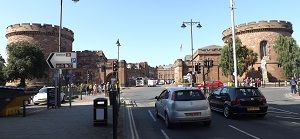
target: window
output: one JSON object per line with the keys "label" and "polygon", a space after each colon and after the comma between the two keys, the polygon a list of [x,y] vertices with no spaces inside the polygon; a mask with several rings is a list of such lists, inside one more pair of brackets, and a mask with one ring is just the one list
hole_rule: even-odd
{"label": "window", "polygon": [[263,57],[267,55],[267,41],[261,41],[260,44],[260,58],[263,59]]}
{"label": "window", "polygon": [[237,94],[238,98],[247,98],[251,97],[262,96],[262,95],[258,89],[246,88],[244,89],[240,88],[242,89],[237,89]]}
{"label": "window", "polygon": [[222,89],[221,94],[229,93],[228,92],[229,89],[228,88],[223,88],[223,91]]}
{"label": "window", "polygon": [[213,92],[214,94],[219,95],[222,89],[223,88],[219,88]]}
{"label": "window", "polygon": [[202,92],[199,90],[179,90],[181,91],[176,91],[175,94],[175,101],[184,101],[199,100],[204,100],[206,99]]}
{"label": "window", "polygon": [[164,99],[165,95],[167,91],[165,90],[160,94],[159,99]]}

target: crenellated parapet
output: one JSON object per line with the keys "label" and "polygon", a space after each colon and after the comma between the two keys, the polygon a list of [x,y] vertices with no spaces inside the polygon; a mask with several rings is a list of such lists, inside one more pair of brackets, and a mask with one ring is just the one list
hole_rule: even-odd
{"label": "crenellated parapet", "polygon": [[[59,26],[55,25],[48,24],[30,23],[19,23],[21,24],[16,24],[8,26],[6,29],[6,38],[9,38],[10,36],[19,35],[41,35],[54,36],[58,36],[59,32]],[[69,29],[64,27],[61,31],[61,37],[69,40],[74,41],[74,35],[73,31]]]}
{"label": "crenellated parapet", "polygon": [[[268,20],[270,21],[265,21],[251,22],[242,24],[235,26],[236,34],[237,35],[239,35],[247,33],[262,32],[270,31],[275,32],[285,32],[289,34],[292,34],[293,32],[292,25],[293,24],[287,21],[275,20]],[[232,36],[232,29],[230,28],[227,29],[222,32],[223,37],[222,38],[223,42]]]}
{"label": "crenellated parapet", "polygon": [[183,67],[184,65],[183,66],[184,61],[181,59],[177,59],[174,64],[176,68],[177,67]]}

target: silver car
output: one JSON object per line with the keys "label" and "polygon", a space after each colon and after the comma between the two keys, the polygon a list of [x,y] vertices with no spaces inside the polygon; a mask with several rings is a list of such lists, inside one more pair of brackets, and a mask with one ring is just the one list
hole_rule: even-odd
{"label": "silver car", "polygon": [[168,128],[172,127],[173,123],[188,122],[203,122],[205,126],[209,126],[211,122],[211,110],[208,102],[206,98],[203,93],[199,89],[190,87],[175,87],[173,88],[168,88],[162,91],[160,95],[155,97],[157,100],[155,104],[155,107],[156,115],[162,117],[164,120],[167,127]]}

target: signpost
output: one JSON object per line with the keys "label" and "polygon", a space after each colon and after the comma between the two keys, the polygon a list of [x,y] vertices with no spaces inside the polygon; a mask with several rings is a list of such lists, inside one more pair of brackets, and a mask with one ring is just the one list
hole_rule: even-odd
{"label": "signpost", "polygon": [[[57,105],[60,106],[60,103],[59,104],[56,102],[60,102],[60,97],[59,93],[57,92],[61,92],[60,85],[60,74],[62,74],[61,70],[64,69],[72,69],[77,68],[77,53],[75,52],[53,52],[51,53],[50,53],[46,61],[50,68],[55,69],[59,69],[59,72],[57,77],[55,77],[55,86],[56,88],[58,84],[58,89],[55,89],[55,108],[57,108]],[[71,104],[70,105],[71,107]]]}
{"label": "signpost", "polygon": [[46,61],[47,61],[48,64],[50,68],[66,69],[70,69],[77,68],[77,53],[75,52],[53,52],[51,53],[50,53]]}

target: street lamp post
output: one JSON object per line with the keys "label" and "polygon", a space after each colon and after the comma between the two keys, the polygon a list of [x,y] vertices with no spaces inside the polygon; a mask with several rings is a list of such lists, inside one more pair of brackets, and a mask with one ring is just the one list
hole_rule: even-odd
{"label": "street lamp post", "polygon": [[[58,75],[57,74],[58,81],[56,81],[55,86],[55,88],[58,84],[58,89],[55,89],[55,109],[57,106],[57,102],[60,107],[60,101],[57,100],[60,100],[60,95],[57,94],[62,91],[60,91],[61,89],[61,82],[60,80],[62,72],[62,69],[60,69],[57,71]],[[61,0],[60,3],[60,22],[58,34],[59,34],[58,39],[58,52],[61,52],[61,35],[62,25],[62,21],[63,5],[63,0]],[[71,0],[74,2],[78,2],[80,0]]]}
{"label": "street lamp post", "polygon": [[193,49],[194,51],[193,46],[193,35],[192,30],[193,30],[192,26],[197,24],[197,26],[195,27],[200,28],[202,27],[200,23],[201,22],[194,22],[193,23],[192,18],[190,22],[183,22],[182,26],[180,27],[184,28],[187,26],[185,25],[190,25],[191,29],[190,27],[191,33],[191,57],[192,71],[192,77],[191,81],[192,83],[192,87],[194,87],[194,79],[195,73],[194,69],[193,56]]}
{"label": "street lamp post", "polygon": [[120,95],[119,78],[119,72],[118,74],[119,70],[119,48],[121,45],[119,41],[119,38],[116,43],[116,44],[118,48],[118,55],[117,64],[118,66],[116,71],[113,72],[116,72],[117,89],[117,91],[116,92],[112,92],[113,94],[114,103],[113,104],[113,139],[117,139],[117,132],[118,118],[117,120],[118,116],[118,112],[120,105]]}

